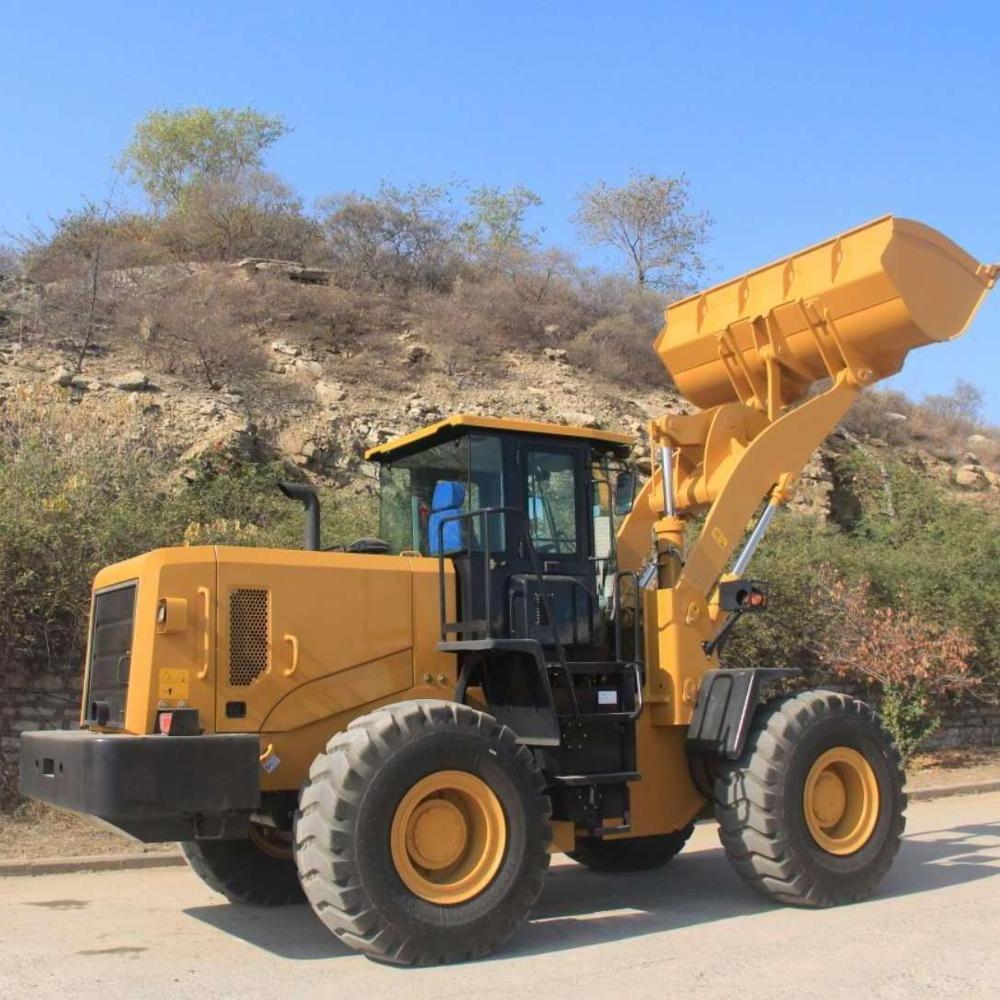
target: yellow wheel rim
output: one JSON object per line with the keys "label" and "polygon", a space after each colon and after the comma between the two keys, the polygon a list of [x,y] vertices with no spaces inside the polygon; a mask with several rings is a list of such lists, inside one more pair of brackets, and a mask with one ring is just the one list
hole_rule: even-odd
{"label": "yellow wheel rim", "polygon": [[810,769],[804,787],[804,813],[808,830],[819,847],[831,854],[842,856],[855,853],[869,841],[877,823],[880,801],[878,782],[873,768],[861,753],[850,747],[833,747],[819,756]]}
{"label": "yellow wheel rim", "polygon": [[482,892],[494,878],[502,862],[507,841],[507,826],[500,800],[484,781],[469,772],[451,770],[432,773],[419,781],[406,793],[395,812],[390,833],[392,859],[399,877],[410,891],[424,900],[441,905],[453,905],[467,901]]}
{"label": "yellow wheel rim", "polygon": [[271,857],[281,860],[294,860],[293,850],[291,837],[276,830],[251,823],[249,834],[250,841],[263,853]]}

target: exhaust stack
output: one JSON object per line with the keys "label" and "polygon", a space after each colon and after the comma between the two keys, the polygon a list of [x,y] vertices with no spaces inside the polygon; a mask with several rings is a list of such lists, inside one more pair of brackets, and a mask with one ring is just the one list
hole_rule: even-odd
{"label": "exhaust stack", "polygon": [[318,551],[320,547],[320,503],[315,489],[308,485],[288,482],[279,482],[278,486],[285,497],[291,500],[301,502],[305,508],[304,549],[310,551]]}

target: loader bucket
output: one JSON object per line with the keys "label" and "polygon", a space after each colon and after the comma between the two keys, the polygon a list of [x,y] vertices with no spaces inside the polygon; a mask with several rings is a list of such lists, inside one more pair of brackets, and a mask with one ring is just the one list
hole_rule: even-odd
{"label": "loader bucket", "polygon": [[[738,400],[767,410],[768,384],[775,385],[770,405],[781,407],[801,397],[813,382],[845,372],[854,383],[866,386],[899,371],[910,349],[959,337],[997,276],[998,267],[982,265],[935,229],[910,220],[885,216],[793,255],[668,306],[665,325],[653,346],[682,394],[701,409]],[[780,366],[780,378],[773,378],[773,366]]]}

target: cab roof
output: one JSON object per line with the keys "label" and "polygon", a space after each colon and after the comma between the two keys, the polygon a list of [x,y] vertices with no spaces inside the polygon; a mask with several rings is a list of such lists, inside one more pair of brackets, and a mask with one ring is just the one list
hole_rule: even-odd
{"label": "cab roof", "polygon": [[374,462],[384,462],[427,446],[454,438],[463,430],[483,430],[575,439],[588,441],[621,457],[626,457],[634,442],[631,436],[613,432],[512,418],[501,418],[462,414],[457,414],[371,448],[365,454],[365,459]]}

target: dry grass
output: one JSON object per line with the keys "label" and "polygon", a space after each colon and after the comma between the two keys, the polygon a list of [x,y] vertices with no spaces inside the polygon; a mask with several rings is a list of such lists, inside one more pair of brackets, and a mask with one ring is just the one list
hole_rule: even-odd
{"label": "dry grass", "polygon": [[[951,397],[934,397],[929,405],[912,401],[900,393],[888,390],[877,390],[862,394],[844,419],[843,424],[847,430],[861,437],[883,441],[894,448],[919,448],[946,462],[960,465],[970,453],[986,468],[1000,470],[1000,429],[986,425],[974,415],[955,412],[958,407],[940,406],[941,401],[947,403]],[[986,440],[968,441],[972,435],[982,435]]]}

